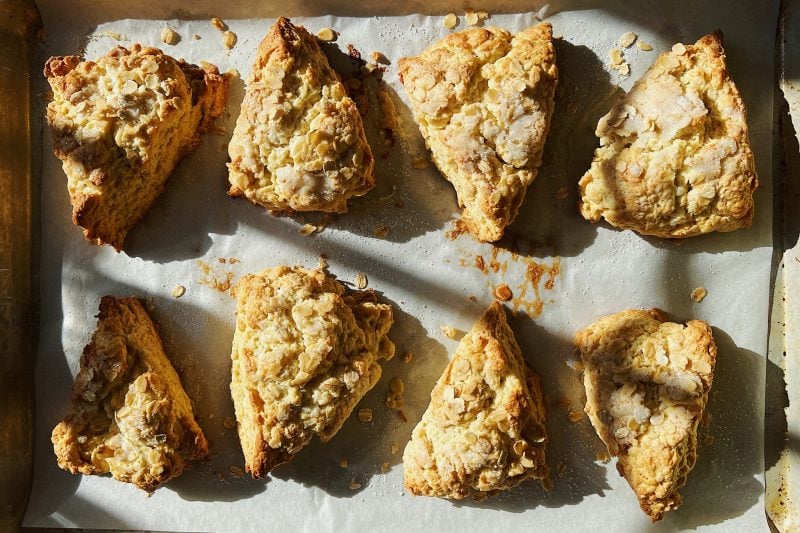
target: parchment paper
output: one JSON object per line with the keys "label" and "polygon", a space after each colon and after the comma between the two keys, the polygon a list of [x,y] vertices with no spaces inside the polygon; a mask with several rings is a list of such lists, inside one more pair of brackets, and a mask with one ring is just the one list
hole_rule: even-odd
{"label": "parchment paper", "polygon": [[[369,10],[364,4],[349,10],[307,3],[243,10],[241,1],[226,6],[203,2],[177,10],[163,4],[43,0],[40,4],[48,35],[43,56],[72,54],[85,46],[86,56],[94,59],[115,45],[139,42],[162,47],[175,56],[237,69],[246,79],[259,41],[277,14],[325,15],[294,20],[315,31],[327,25],[342,33],[331,54],[352,44],[366,57],[379,50],[393,62],[385,74],[402,124],[395,147],[384,147],[375,127],[381,118],[374,104],[366,120],[377,160],[377,187],[313,237],[299,235],[299,227],[323,217],[276,218],[245,201],[226,197],[226,147],[244,91],[241,81],[235,82],[223,124],[226,135],[207,135],[198,149],[181,163],[155,207],[129,235],[124,253],[89,245],[71,222],[65,179],[46,132],[43,139],[41,285],[41,330],[38,349],[35,480],[25,525],[38,526],[224,531],[298,530],[375,531],[595,530],[642,531],[652,527],[613,464],[597,461],[601,446],[586,418],[572,423],[567,415],[584,407],[579,377],[569,366],[573,333],[602,315],[634,307],[661,307],[678,320],[703,319],[712,324],[720,353],[696,466],[682,492],[686,503],[657,526],[658,530],[765,531],[762,441],[771,243],[773,51],[778,2],[603,2],[600,9],[588,2],[512,5],[487,23],[517,31],[545,17],[554,24],[561,83],[542,167],[509,234],[496,248],[464,235],[452,240],[446,236],[458,214],[454,191],[433,168],[412,168],[425,149],[396,76],[397,58],[417,53],[445,34],[439,4],[415,7],[438,15],[376,16],[382,11],[396,15],[404,8],[388,2],[374,5],[375,16],[329,16]],[[396,323],[391,334],[400,355],[411,350],[414,359],[406,365],[399,356],[385,365],[382,379],[359,405],[373,408],[374,420],[366,425],[353,416],[327,446],[314,442],[266,480],[239,479],[228,470],[243,463],[236,433],[224,427],[224,418],[234,416],[228,388],[234,307],[232,299],[203,282],[204,278],[226,279],[282,263],[316,266],[321,253],[327,255],[331,273],[350,283],[360,271],[395,309]],[[679,41],[690,42],[720,27],[725,33],[730,71],[746,101],[760,182],[753,228],[672,243],[585,222],[577,215],[577,181],[591,162],[596,120],[609,109],[617,92],[628,89],[664,49]],[[410,497],[402,488],[402,450],[457,342],[442,335],[442,325],[468,330],[501,282],[509,285],[517,298],[509,307],[518,311],[511,321],[526,358],[540,375],[548,403],[548,456],[555,486],[549,493],[533,482],[480,503]],[[67,411],[70,386],[83,348],[92,333],[100,297],[108,293],[152,298],[153,314],[211,445],[211,461],[196,466],[151,496],[104,476],[73,476],[58,469],[49,440],[50,430]],[[655,51],[624,50],[633,74],[625,78],[610,70],[609,52],[627,30],[655,46]],[[406,423],[382,405],[390,380],[398,375],[406,384]],[[226,18],[239,43],[229,52],[207,18],[228,13],[261,19]],[[164,46],[158,37],[166,24],[183,37],[176,46]],[[689,294],[699,285],[709,290],[705,301],[695,305]],[[474,266],[478,255],[498,268],[485,274]],[[188,288],[180,300],[170,295],[178,283]],[[391,229],[384,239],[373,234],[383,224]],[[558,199],[559,188],[567,186],[568,198]]]}

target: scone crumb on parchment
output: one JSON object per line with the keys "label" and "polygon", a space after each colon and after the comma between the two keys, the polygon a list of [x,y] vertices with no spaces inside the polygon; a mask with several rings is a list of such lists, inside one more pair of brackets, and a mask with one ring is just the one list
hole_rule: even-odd
{"label": "scone crumb on parchment", "polygon": [[229,417],[225,417],[223,421],[223,426],[227,429],[235,429],[237,426],[236,422],[233,418]]}
{"label": "scone crumb on parchment", "polygon": [[380,470],[382,474],[384,474],[388,473],[390,469],[390,465],[389,462],[382,462],[380,466]]}
{"label": "scone crumb on parchment", "polygon": [[229,467],[229,473],[234,477],[238,479],[239,479],[243,478],[245,473],[244,469],[240,466],[236,465],[233,465]]}
{"label": "scone crumb on parchment", "polygon": [[393,443],[391,445],[391,454],[394,455],[398,453],[400,449],[400,448],[397,444]]}
{"label": "scone crumb on parchment", "polygon": [[348,464],[348,460],[345,458],[341,458],[339,462],[339,466],[342,468],[347,468],[349,463]]}
{"label": "scone crumb on parchment", "polygon": [[555,190],[554,197],[559,200],[563,200],[569,197],[569,188],[566,186],[562,186]]}
{"label": "scone crumb on parchment", "polygon": [[383,238],[387,237],[390,232],[390,228],[388,226],[384,225],[379,225],[374,231],[374,236],[378,238]]}
{"label": "scone crumb on parchment", "polygon": [[385,65],[389,65],[390,63],[389,59],[382,53],[378,51],[372,51],[370,55],[371,59],[376,63]]}
{"label": "scone crumb on parchment", "polygon": [[171,293],[172,297],[176,298],[180,298],[181,297],[185,294],[186,290],[187,289],[183,286],[181,285],[177,285],[172,289]]}
{"label": "scone crumb on parchment", "polygon": [[298,231],[301,235],[306,236],[312,235],[313,233],[321,231],[325,227],[322,225],[317,225],[306,223]]}
{"label": "scone crumb on parchment", "polygon": [[210,21],[210,24],[215,28],[220,31],[226,31],[228,28],[227,24],[221,19],[217,17],[213,17]]}
{"label": "scone crumb on parchment", "polygon": [[466,9],[464,18],[467,24],[471,26],[475,26],[479,23],[479,19],[478,15],[474,10],[470,9]]}
{"label": "scone crumb on parchment", "polygon": [[360,272],[356,275],[355,282],[355,284],[356,288],[360,289],[364,289],[368,286],[368,281],[367,277],[364,273]]}
{"label": "scone crumb on parchment", "polygon": [[350,490],[357,490],[362,488],[362,484],[354,478],[352,478],[348,486]]}
{"label": "scone crumb on parchment", "polygon": [[557,464],[556,468],[556,472],[558,477],[563,477],[566,472],[567,468],[566,462],[564,461],[559,461]]}
{"label": "scone crumb on parchment", "polygon": [[413,357],[413,353],[412,351],[408,351],[404,353],[402,357],[402,361],[404,364],[408,364],[412,361]]}
{"label": "scone crumb on parchment", "polygon": [[457,338],[458,334],[457,330],[451,325],[442,325],[440,328],[443,334],[448,338],[453,340]]}
{"label": "scone crumb on parchment", "polygon": [[448,13],[444,18],[443,23],[444,27],[451,30],[455,28],[458,24],[458,17],[453,13]]}
{"label": "scone crumb on parchment", "polygon": [[598,451],[596,455],[596,460],[603,463],[607,463],[610,461],[611,457],[607,449],[603,449],[603,450]]}
{"label": "scone crumb on parchment", "polygon": [[613,66],[615,67],[622,64],[624,61],[623,57],[622,52],[619,48],[613,48],[609,53],[609,57]]}
{"label": "scone crumb on parchment", "polygon": [[223,43],[226,49],[230,50],[234,47],[238,39],[237,34],[229,30],[228,30],[223,33]]}
{"label": "scone crumb on parchment", "polygon": [[169,45],[173,45],[177,44],[180,40],[180,35],[174,30],[170,28],[166,27],[161,32],[161,38],[162,42]]}
{"label": "scone crumb on parchment", "polygon": [[367,423],[372,421],[373,417],[373,413],[371,408],[367,407],[359,409],[357,415],[359,420],[363,423]]}
{"label": "scone crumb on parchment", "polygon": [[636,40],[638,36],[633,32],[627,32],[620,37],[619,42],[619,46],[622,48],[628,48],[632,46]]}
{"label": "scone crumb on parchment", "polygon": [[706,296],[708,292],[704,287],[697,287],[691,292],[691,297],[696,303],[700,303]]}
{"label": "scone crumb on parchment", "polygon": [[412,160],[412,168],[417,169],[424,169],[430,167],[430,159],[426,156],[420,156]]}
{"label": "scone crumb on parchment", "polygon": [[328,42],[332,42],[336,41],[338,37],[338,33],[332,29],[328,27],[323,28],[317,32],[317,36],[321,41]]}
{"label": "scone crumb on parchment", "polygon": [[403,396],[404,392],[404,384],[400,378],[393,378],[390,383],[390,389],[387,393],[385,399],[385,405],[389,408],[396,411],[398,415],[403,422],[407,422],[408,419],[403,410],[404,402]]}
{"label": "scone crumb on parchment", "polygon": [[568,413],[568,418],[571,422],[575,423],[581,421],[585,416],[585,415],[584,411],[580,410],[570,410]]}
{"label": "scone crumb on parchment", "polygon": [[207,286],[221,292],[228,292],[233,284],[233,272],[221,270],[217,269],[205,261],[197,260],[199,266],[203,275],[200,280],[199,283]]}
{"label": "scone crumb on parchment", "polygon": [[494,295],[497,300],[505,302],[511,300],[513,297],[513,293],[509,287],[505,284],[501,284],[496,287],[494,291]]}
{"label": "scone crumb on parchment", "polygon": [[653,49],[652,45],[640,39],[636,41],[636,44],[639,49],[643,51],[652,51]]}

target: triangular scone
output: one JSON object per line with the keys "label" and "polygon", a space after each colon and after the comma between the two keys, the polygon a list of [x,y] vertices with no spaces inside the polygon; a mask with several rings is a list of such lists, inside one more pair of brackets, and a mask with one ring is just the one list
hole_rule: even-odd
{"label": "triangular scone", "polygon": [[633,230],[642,234],[670,238],[688,237],[715,231],[731,231],[751,225],[754,210],[753,193],[758,184],[750,145],[744,105],[738,91],[727,70],[721,34],[716,33],[704,37],[693,45],[675,44],[670,52],[661,55],[657,61],[611,111],[599,121],[596,134],[601,139],[591,167],[580,181],[581,215],[594,223],[602,217],[614,227]]}
{"label": "triangular scone", "polygon": [[236,328],[233,341],[231,390],[246,468],[255,478],[265,476],[273,467],[288,461],[316,435],[325,443],[335,435],[361,399],[377,382],[381,375],[380,359],[389,360],[394,354],[394,345],[386,336],[393,322],[391,305],[377,303],[374,291],[355,291],[346,295],[344,286],[321,269],[309,270],[299,267],[281,266],[243,277],[234,288],[237,303]]}
{"label": "triangular scone", "polygon": [[469,29],[452,34],[437,42],[418,56],[399,59],[399,75],[411,102],[416,119],[436,166],[455,188],[465,223],[470,232],[482,241],[495,241],[501,238],[505,229],[515,218],[528,186],[536,177],[553,109],[557,76],[551,24],[542,23],[512,36],[507,30],[494,27]]}
{"label": "triangular scone", "polygon": [[259,45],[256,61],[248,81],[245,95],[229,147],[229,195],[242,196],[275,212],[302,211],[346,212],[348,198],[365,195],[374,185],[374,159],[366,138],[363,123],[355,102],[349,97],[339,76],[332,68],[316,40],[304,27],[294,25],[282,16],[271,28]]}
{"label": "triangular scone", "polygon": [[200,141],[200,133],[208,130],[212,119],[222,114],[226,103],[229,81],[215,66],[206,64],[202,68],[174,59],[157,49],[134,44],[130,50],[118,46],[96,61],[81,61],[78,56],[51,57],[43,70],[53,91],[53,99],[47,107],[47,119],[53,135],[55,155],[62,160],[73,210],[73,222],[83,228],[86,238],[97,244],[109,244],[120,251],[127,233],[145,214],[165,189],[165,183],[182,157],[195,148]]}
{"label": "triangular scone", "polygon": [[414,494],[463,499],[473,490],[490,495],[497,491],[511,488],[527,479],[546,479],[550,475],[545,459],[545,407],[538,377],[524,360],[501,304],[494,302],[474,325],[472,331],[463,337],[456,352],[431,393],[431,401],[405,449],[403,459],[405,487]]}
{"label": "triangular scone", "polygon": [[72,473],[93,474],[110,473],[115,479],[131,483],[149,493],[183,472],[186,460],[205,459],[209,452],[205,436],[195,420],[190,401],[181,385],[178,375],[164,353],[161,340],[148,314],[138,299],[104,296],[101,301],[97,328],[80,361],[80,369],[73,386],[71,412],[52,431],[52,441],[59,466]]}
{"label": "triangular scone", "polygon": [[697,429],[702,418],[712,381],[717,349],[710,328],[705,322],[694,320],[684,325],[668,322],[660,310],[627,310],[605,317],[576,334],[575,343],[581,354],[584,366],[584,382],[587,399],[585,410],[599,436],[607,446],[611,455],[618,457],[617,469],[632,487],[644,512],[654,521],[660,520],[665,512],[677,508],[682,500],[677,491],[683,486],[696,461]]}

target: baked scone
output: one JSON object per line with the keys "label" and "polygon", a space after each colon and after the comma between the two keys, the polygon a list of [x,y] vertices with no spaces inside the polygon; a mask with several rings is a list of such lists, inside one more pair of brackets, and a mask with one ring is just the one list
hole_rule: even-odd
{"label": "baked scone", "polygon": [[413,432],[403,456],[405,487],[414,494],[459,499],[465,498],[474,490],[486,495],[514,487],[526,479],[546,479],[550,475],[545,459],[545,407],[538,377],[524,360],[501,304],[495,301],[473,326],[472,331],[463,337],[456,352],[431,393],[431,402]]}
{"label": "baked scone", "polygon": [[242,196],[274,212],[315,211],[346,213],[348,199],[366,194],[374,185],[374,158],[366,139],[363,123],[355,103],[348,95],[339,75],[333,70],[315,38],[303,27],[294,25],[282,16],[271,28],[259,45],[256,61],[248,80],[245,95],[229,147],[229,195]]}
{"label": "baked scone", "polygon": [[401,58],[398,63],[399,75],[411,102],[415,117],[437,168],[455,188],[464,223],[470,232],[482,241],[495,241],[501,238],[505,229],[515,218],[528,186],[536,177],[553,110],[557,76],[551,24],[542,23],[512,36],[507,30],[494,27],[469,29],[448,35],[415,57]]}
{"label": "baked scone", "polygon": [[381,375],[380,359],[389,360],[394,354],[394,346],[387,334],[393,322],[392,306],[377,303],[374,291],[355,291],[345,295],[345,287],[321,269],[309,270],[299,267],[280,266],[242,277],[233,290],[237,300],[236,328],[233,341],[231,390],[246,468],[255,478],[263,477],[274,467],[288,461],[316,435],[325,443],[335,435],[361,399],[377,382]]}
{"label": "baked scone", "polygon": [[54,429],[51,437],[59,467],[74,474],[110,474],[117,480],[131,483],[150,493],[185,470],[185,460],[199,460],[208,457],[208,446],[205,436],[195,420],[190,401],[181,385],[178,375],[165,354],[161,340],[150,317],[138,299],[105,296],[101,300],[97,328],[82,355],[80,367],[73,386],[71,411]]}
{"label": "baked scone", "polygon": [[195,148],[200,140],[200,133],[207,130],[212,119],[222,114],[226,103],[229,82],[213,65],[207,65],[202,68],[174,59],[157,49],[134,44],[130,50],[118,46],[96,61],[81,61],[78,56],[50,57],[43,71],[53,91],[53,98],[47,108],[47,119],[53,135],[55,155],[62,160],[73,210],[73,222],[83,228],[86,238],[96,244],[109,244],[119,251],[127,233],[144,215],[165,189],[165,183],[183,156]]}
{"label": "baked scone", "polygon": [[580,181],[580,213],[589,221],[596,222],[602,217],[613,226],[663,238],[684,238],[716,231],[731,231],[751,225],[754,209],[753,193],[758,184],[749,139],[745,108],[739,93],[728,72],[720,32],[703,37],[693,45],[675,44],[670,52],[663,54],[625,96],[599,121],[596,132],[601,142],[590,168]]}
{"label": "baked scone", "polygon": [[610,454],[618,458],[617,469],[633,488],[642,509],[654,522],[660,520],[665,512],[676,509],[682,501],[678,489],[683,486],[696,461],[697,429],[702,418],[712,381],[716,355],[716,348],[710,327],[704,322],[695,319],[683,325],[669,322],[660,310],[631,310],[604,317],[576,334],[575,343],[581,354],[584,366],[584,382],[587,398],[585,410],[598,435],[607,446]]}

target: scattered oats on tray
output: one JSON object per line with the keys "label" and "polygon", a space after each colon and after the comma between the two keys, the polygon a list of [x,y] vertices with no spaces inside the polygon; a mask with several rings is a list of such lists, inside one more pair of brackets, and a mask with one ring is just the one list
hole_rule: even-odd
{"label": "scattered oats on tray", "polygon": [[653,49],[652,45],[640,39],[636,41],[636,44],[639,49],[643,51],[652,51]]}
{"label": "scattered oats on tray", "polygon": [[223,33],[223,43],[226,49],[230,50],[235,46],[238,39],[236,33],[228,30]]}
{"label": "scattered oats on tray", "polygon": [[78,56],[50,57],[45,66],[44,73],[53,91],[53,97],[47,108],[47,121],[52,132],[54,152],[62,161],[73,211],[73,222],[83,228],[86,238],[96,244],[109,244],[119,251],[129,230],[142,218],[165,189],[167,181],[182,157],[193,150],[200,143],[200,133],[209,131],[212,120],[224,112],[230,80],[209,63],[202,68],[174,59],[157,49],[134,44],[130,49],[118,46],[95,61],[81,61]]}
{"label": "scattered oats on tray", "polygon": [[183,286],[181,285],[177,285],[172,289],[171,293],[172,297],[176,298],[180,298],[185,294],[186,290],[187,289]]}
{"label": "scattered oats on tray", "polygon": [[374,231],[374,236],[381,239],[385,238],[389,235],[390,231],[389,227],[385,225],[379,225]]}
{"label": "scattered oats on tray", "polygon": [[104,296],[101,300],[96,329],[80,360],[80,368],[72,388],[72,402],[69,414],[54,428],[51,438],[59,467],[74,474],[110,474],[117,480],[130,483],[150,493],[183,472],[188,460],[201,460],[208,456],[207,441],[193,414],[191,403],[182,386],[179,377],[164,351],[161,339],[149,315],[138,299]]}
{"label": "scattered oats on tray", "polygon": [[230,161],[229,168],[230,196],[242,196],[274,212],[318,211],[344,213],[350,198],[365,195],[374,185],[374,158],[366,139],[363,122],[355,103],[349,96],[339,76],[331,67],[317,40],[304,27],[293,25],[288,19],[280,17],[260,43],[253,71],[248,78],[243,103],[229,147]]}
{"label": "scattered oats on tray", "polygon": [[360,272],[356,275],[355,282],[355,284],[356,288],[361,290],[366,288],[368,284],[368,280],[366,275],[364,273]]}
{"label": "scattered oats on tray", "polygon": [[215,28],[220,31],[226,31],[228,28],[227,24],[221,19],[216,17],[214,17],[210,19],[210,24]]}
{"label": "scattered oats on tray", "polygon": [[162,42],[169,45],[173,45],[177,44],[180,40],[180,35],[176,31],[172,29],[167,27],[162,30],[160,37]]}
{"label": "scattered oats on tray", "polygon": [[514,35],[499,27],[473,28],[451,34],[433,44],[418,56],[402,58],[398,61],[400,79],[409,97],[415,118],[436,166],[456,190],[459,205],[463,210],[462,218],[471,234],[483,241],[497,241],[516,216],[528,186],[536,177],[553,109],[557,75],[551,24],[542,23]]}
{"label": "scattered oats on tray", "polygon": [[721,34],[715,33],[705,36],[692,45],[675,44],[670,52],[662,54],[638,82],[598,123],[596,134],[600,139],[591,167],[580,181],[580,212],[585,219],[594,222],[604,219],[613,226],[663,238],[684,238],[716,231],[730,231],[750,226],[754,212],[753,193],[758,183],[751,149],[744,105],[737,89],[727,70]]}
{"label": "scattered oats on tray", "polygon": [[[344,286],[321,269],[309,270],[299,267],[280,266],[242,277],[232,291],[237,301],[236,326],[233,340],[231,390],[246,468],[255,478],[263,477],[274,467],[288,461],[316,435],[325,443],[334,436],[362,398],[378,381],[382,372],[379,360],[389,360],[394,354],[394,346],[387,334],[393,322],[391,306],[378,303],[374,291],[346,291]],[[359,420],[368,415],[362,409]]]}
{"label": "scattered oats on tray", "polygon": [[697,303],[702,302],[707,295],[708,291],[703,287],[698,287],[693,290],[691,294],[691,298]]}
{"label": "scattered oats on tray", "polygon": [[697,428],[703,416],[713,378],[716,350],[710,327],[705,322],[694,320],[684,324],[668,322],[662,312],[656,310],[631,310],[604,317],[575,334],[575,343],[584,362],[584,383],[586,391],[586,412],[599,437],[606,445],[610,454],[618,458],[617,468],[635,492],[642,510],[655,522],[662,519],[665,512],[676,509],[683,501],[678,491],[684,484],[697,458]]}
{"label": "scattered oats on tray", "polygon": [[431,402],[413,432],[403,454],[404,483],[412,494],[462,499],[474,491],[485,496],[513,487],[527,479],[543,480],[549,477],[545,456],[546,437],[544,401],[538,377],[527,364],[506,321],[505,311],[500,303],[494,302],[465,336],[431,393]]}
{"label": "scattered oats on tray", "polygon": [[638,37],[635,33],[631,32],[627,32],[621,36],[618,43],[621,48],[628,48],[632,46]]}

